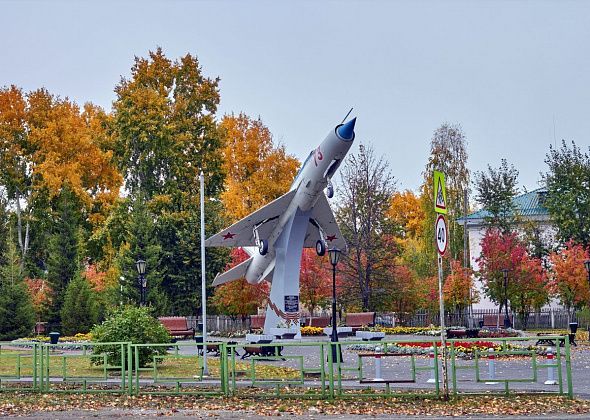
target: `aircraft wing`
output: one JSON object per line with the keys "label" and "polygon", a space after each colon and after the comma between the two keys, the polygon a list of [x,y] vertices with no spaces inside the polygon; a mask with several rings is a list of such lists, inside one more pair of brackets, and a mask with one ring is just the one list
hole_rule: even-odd
{"label": "aircraft wing", "polygon": [[205,246],[210,247],[240,247],[256,246],[253,230],[256,225],[259,225],[258,229],[259,237],[263,238],[268,237],[275,227],[278,222],[280,216],[286,211],[297,190],[292,190],[237,222],[231,226],[212,236],[205,241]]}
{"label": "aircraft wing", "polygon": [[344,251],[348,248],[342,234],[337,224],[333,213],[326,197],[322,192],[319,197],[315,205],[310,218],[310,222],[303,247],[310,248],[314,248],[320,237],[319,229],[321,228],[325,236],[328,248],[337,248]]}

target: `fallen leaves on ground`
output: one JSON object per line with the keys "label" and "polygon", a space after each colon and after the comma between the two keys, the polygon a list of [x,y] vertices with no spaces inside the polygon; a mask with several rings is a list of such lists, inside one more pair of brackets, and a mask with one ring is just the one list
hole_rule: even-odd
{"label": "fallen leaves on ground", "polygon": [[152,395],[130,396],[107,394],[88,395],[76,394],[37,394],[17,392],[0,393],[0,416],[41,412],[79,410],[99,411],[103,409],[116,409],[155,410],[173,413],[181,410],[201,412],[232,411],[272,416],[284,414],[297,415],[340,415],[344,414],[381,415],[393,414],[398,415],[449,416],[472,415],[520,415],[575,414],[590,413],[590,401],[570,400],[563,397],[518,395],[509,397],[493,396],[473,396],[456,398],[446,402],[437,399],[398,397],[355,400],[345,399],[331,401],[300,399],[295,405],[292,400],[276,399],[261,399],[245,397],[158,396]]}

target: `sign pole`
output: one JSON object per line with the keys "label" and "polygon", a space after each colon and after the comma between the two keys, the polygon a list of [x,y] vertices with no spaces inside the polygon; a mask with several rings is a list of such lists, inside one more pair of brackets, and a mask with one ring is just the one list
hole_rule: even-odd
{"label": "sign pole", "polygon": [[448,243],[447,227],[444,215],[447,214],[447,202],[444,173],[435,170],[433,174],[434,188],[434,209],[436,214],[435,227],[435,241],[438,253],[438,276],[439,298],[440,332],[442,352],[443,395],[445,401],[449,399],[447,361],[447,354],[446,335],[443,290],[443,257],[446,251]]}
{"label": "sign pole", "polygon": [[443,385],[443,392],[445,401],[449,399],[448,379],[447,366],[447,354],[446,335],[446,331],[444,313],[443,286],[443,266],[442,264],[443,260],[442,255],[438,254],[438,274],[439,296],[440,327],[441,329],[440,333],[442,350],[442,363]]}

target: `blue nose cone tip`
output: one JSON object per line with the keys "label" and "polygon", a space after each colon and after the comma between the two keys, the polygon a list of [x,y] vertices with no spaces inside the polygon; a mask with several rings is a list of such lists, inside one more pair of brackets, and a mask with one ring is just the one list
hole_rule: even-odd
{"label": "blue nose cone tip", "polygon": [[337,132],[338,136],[344,140],[352,140],[354,137],[354,129],[356,121],[356,117],[354,118],[348,122],[338,127]]}

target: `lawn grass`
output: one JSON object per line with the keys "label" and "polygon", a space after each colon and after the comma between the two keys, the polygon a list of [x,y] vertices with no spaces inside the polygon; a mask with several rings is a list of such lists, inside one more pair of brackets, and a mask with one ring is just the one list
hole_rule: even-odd
{"label": "lawn grass", "polygon": [[[74,354],[60,350],[49,353],[49,377],[83,378],[100,378],[120,376],[122,369],[116,367],[108,366],[105,374],[105,367],[103,363],[97,364],[92,363],[92,353],[83,354]],[[139,373],[140,378],[189,378],[193,379],[201,376],[202,368],[202,357],[195,355],[177,355],[172,352],[163,357],[158,357],[158,363],[150,363],[146,368],[142,368]],[[11,350],[0,351],[0,377],[26,376],[33,376],[33,349]],[[256,377],[260,379],[297,379],[300,374],[299,370],[286,367],[267,365],[256,363],[255,368]],[[208,363],[209,377],[220,377],[220,359],[209,356],[207,359]],[[251,362],[235,361],[236,375],[249,375],[251,371]],[[20,358],[20,372],[18,366]]]}

